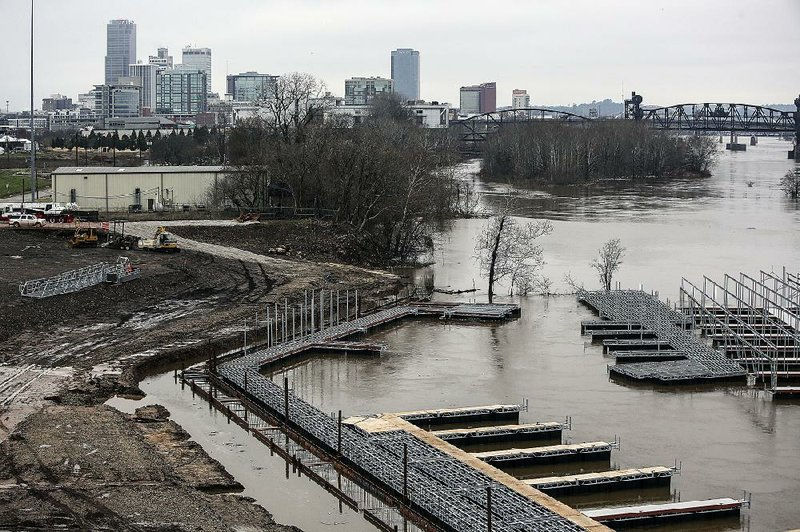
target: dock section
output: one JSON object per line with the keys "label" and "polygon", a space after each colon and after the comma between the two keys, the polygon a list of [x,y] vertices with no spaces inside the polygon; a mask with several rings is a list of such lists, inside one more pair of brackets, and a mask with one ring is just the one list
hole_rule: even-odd
{"label": "dock section", "polygon": [[675,470],[669,467],[658,466],[652,467],[609,471],[523,480],[527,484],[550,495],[556,496],[640,488],[644,488],[664,486],[669,487]]}
{"label": "dock section", "polygon": [[552,422],[506,425],[461,429],[438,430],[430,432],[435,436],[456,446],[476,444],[483,444],[516,441],[559,440],[565,427],[564,423]]}
{"label": "dock section", "polygon": [[[601,317],[612,323],[636,323],[641,329],[655,332],[653,340],[617,339],[604,339],[604,349],[626,351],[655,351],[668,350],[680,353],[685,357],[673,360],[659,360],[619,363],[608,368],[612,375],[638,380],[666,382],[698,382],[714,380],[745,380],[746,372],[741,366],[701,341],[685,328],[692,322],[681,313],[671,309],[652,294],[637,290],[578,291],[579,300],[599,313]],[[586,333],[601,325],[591,325],[587,330],[587,321],[581,327]]]}
{"label": "dock section", "polygon": [[418,426],[425,427],[452,424],[465,424],[489,421],[511,421],[517,423],[519,419],[521,405],[494,405],[471,407],[447,408],[394,413],[394,415]]}
{"label": "dock section", "polygon": [[472,453],[475,457],[493,465],[506,467],[558,463],[582,461],[608,461],[615,444],[599,441],[570,444],[514,449],[501,450]]}
{"label": "dock section", "polygon": [[748,501],[729,498],[714,499],[660,504],[653,504],[589,510],[583,510],[584,514],[599,522],[612,524],[623,523],[635,524],[642,521],[663,521],[695,518],[706,515],[738,515]]}

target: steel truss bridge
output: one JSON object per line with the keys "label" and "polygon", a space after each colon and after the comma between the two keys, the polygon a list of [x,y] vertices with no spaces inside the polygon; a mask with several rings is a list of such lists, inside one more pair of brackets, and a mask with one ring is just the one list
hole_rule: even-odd
{"label": "steel truss bridge", "polygon": [[[800,96],[795,101],[796,111],[784,111],[760,105],[733,103],[690,103],[647,109],[642,107],[643,97],[634,92],[630,99],[625,99],[623,119],[642,122],[655,129],[664,130],[706,132],[724,132],[748,134],[794,134],[796,144],[800,142]],[[547,108],[524,108],[520,109],[509,109],[476,115],[465,119],[451,121],[450,128],[462,145],[476,147],[505,125],[538,121],[578,124],[584,124],[600,120],[615,120],[610,118],[595,118]]]}

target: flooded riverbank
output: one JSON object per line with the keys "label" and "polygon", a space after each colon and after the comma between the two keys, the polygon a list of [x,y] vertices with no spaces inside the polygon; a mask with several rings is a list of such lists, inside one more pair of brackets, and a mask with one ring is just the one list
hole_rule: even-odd
{"label": "flooded riverbank", "polygon": [[[334,355],[302,361],[286,372],[296,393],[324,411],[342,409],[345,415],[530,400],[521,422],[573,420],[573,430],[564,434],[569,442],[621,439],[621,448],[612,454],[612,466],[622,468],[682,463],[682,470],[671,486],[683,500],[741,495],[742,489],[752,492],[753,506],[738,529],[775,530],[796,527],[800,513],[793,503],[800,495],[800,404],[772,402],[767,394],[740,387],[652,387],[609,381],[605,366],[614,361],[580,335],[580,321],[594,316],[571,296],[514,298],[522,307],[521,319],[501,325],[472,325],[426,321],[408,321],[370,336],[388,346],[381,357],[342,357]],[[662,297],[676,298],[681,277],[696,280],[704,274],[717,278],[724,272],[750,272],[800,264],[800,210],[776,189],[777,181],[794,164],[785,159],[786,143],[766,138],[756,147],[745,153],[721,153],[713,178],[665,182],[604,185],[590,195],[552,191],[534,192],[491,183],[479,185],[488,208],[508,191],[523,197],[526,216],[553,219],[554,233],[542,239],[547,264],[543,273],[553,280],[555,291],[567,291],[562,279],[566,272],[589,288],[598,286],[588,262],[607,238],[620,238],[629,251],[617,280],[624,286],[659,290]],[[295,524],[306,530],[370,530],[370,526],[354,513],[339,514],[336,500],[306,479],[285,478],[283,460],[270,457],[266,448],[226,421],[172,382],[172,374],[147,379],[140,385],[149,397],[143,402],[161,402],[172,412],[174,418],[245,486],[245,493],[263,503],[279,522]],[[458,289],[478,287],[478,292],[440,299],[485,299],[485,292],[471,253],[484,219],[457,220],[440,238],[432,273],[436,287]],[[701,529],[738,528],[727,521]],[[592,500],[574,501],[590,507]]]}

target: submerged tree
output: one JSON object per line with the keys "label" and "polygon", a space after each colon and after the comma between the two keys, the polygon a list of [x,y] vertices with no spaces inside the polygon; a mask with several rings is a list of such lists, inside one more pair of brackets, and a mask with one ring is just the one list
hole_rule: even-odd
{"label": "submerged tree", "polygon": [[787,197],[794,199],[800,198],[800,166],[793,171],[787,172],[780,182],[779,185],[781,189]]}
{"label": "submerged tree", "polygon": [[537,283],[537,273],[544,264],[543,250],[535,241],[540,237],[552,233],[552,224],[548,221],[538,221],[520,222],[512,216],[509,208],[491,218],[479,236],[475,246],[475,255],[479,263],[481,275],[488,279],[488,293],[489,303],[493,301],[496,283],[504,279],[509,279],[511,283],[511,294],[515,288],[522,294],[528,293]]}
{"label": "submerged tree", "polygon": [[590,264],[597,272],[601,283],[606,291],[611,290],[613,276],[622,264],[622,259],[625,253],[625,248],[621,245],[621,241],[617,238],[608,240],[598,251],[598,257],[592,260]]}

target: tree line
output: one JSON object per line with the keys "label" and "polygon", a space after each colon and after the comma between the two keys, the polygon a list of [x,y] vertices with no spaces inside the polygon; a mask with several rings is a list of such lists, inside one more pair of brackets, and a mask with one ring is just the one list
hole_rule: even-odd
{"label": "tree line", "polygon": [[505,125],[485,142],[483,173],[494,178],[530,180],[551,184],[567,184],[592,181],[597,179],[675,176],[709,176],[709,168],[715,159],[716,145],[711,138],[703,136],[685,137],[651,129],[640,123],[619,120],[582,124],[573,124],[538,122]]}
{"label": "tree line", "polygon": [[231,206],[243,211],[263,211],[277,205],[327,214],[357,239],[364,255],[376,263],[407,262],[431,245],[431,235],[436,222],[452,216],[457,208],[458,186],[450,167],[456,161],[447,132],[428,130],[417,125],[396,96],[379,97],[373,103],[368,117],[356,124],[326,114],[323,85],[310,75],[293,74],[280,78],[270,97],[262,102],[260,115],[241,121],[228,133],[226,150],[228,174],[210,194],[208,205]]}

